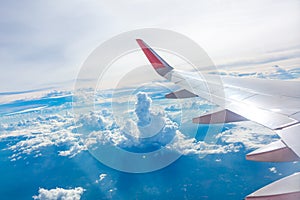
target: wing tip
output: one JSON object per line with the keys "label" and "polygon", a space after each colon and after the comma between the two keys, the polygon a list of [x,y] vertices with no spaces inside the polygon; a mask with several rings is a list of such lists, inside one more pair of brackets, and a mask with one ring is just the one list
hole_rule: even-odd
{"label": "wing tip", "polygon": [[141,48],[147,48],[147,45],[146,44],[142,39],[138,38],[136,39],[135,39],[137,43],[138,43]]}
{"label": "wing tip", "polygon": [[159,75],[164,76],[169,72],[173,70],[173,68],[164,60],[149,46],[141,39],[137,38],[136,41],[144,53],[148,60]]}

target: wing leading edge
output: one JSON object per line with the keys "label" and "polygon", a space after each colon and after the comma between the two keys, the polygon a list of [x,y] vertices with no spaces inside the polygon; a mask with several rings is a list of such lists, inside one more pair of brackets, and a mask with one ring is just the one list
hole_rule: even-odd
{"label": "wing leading edge", "polygon": [[[183,90],[166,95],[167,98],[186,98],[198,96],[220,106],[219,110],[193,119],[193,123],[223,123],[250,120],[260,124],[277,132],[281,139],[264,147],[247,154],[246,158],[249,160],[275,162],[296,161],[300,159],[300,147],[299,143],[300,139],[300,82],[269,80],[245,78],[222,77],[221,82],[219,76],[213,75],[205,75],[200,77],[198,74],[181,71],[174,69],[141,39],[136,39],[139,45],[157,73],[172,82],[180,86]],[[290,194],[289,186],[280,190],[280,195],[276,191],[270,192],[278,187],[267,187],[269,192],[267,196],[257,196],[264,193],[258,192],[253,193],[246,198],[253,199],[278,199],[278,195],[286,199],[295,199],[295,191],[297,198],[300,193],[300,178],[299,173],[291,178],[277,181],[275,185],[282,185],[281,181],[285,183],[287,182],[295,186],[292,194]]]}

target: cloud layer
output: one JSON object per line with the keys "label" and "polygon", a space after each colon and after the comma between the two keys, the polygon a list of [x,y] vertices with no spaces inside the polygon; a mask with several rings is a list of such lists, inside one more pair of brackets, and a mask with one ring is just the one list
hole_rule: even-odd
{"label": "cloud layer", "polygon": [[258,72],[260,71],[255,72],[255,70],[251,70],[250,72],[234,71],[228,72],[219,70],[221,71],[218,72],[210,72],[210,74],[215,74],[238,77],[249,77],[254,78],[269,79],[286,80],[299,79],[300,77],[300,68],[298,68],[286,69],[277,65],[275,65],[266,69],[268,69],[266,72]]}
{"label": "cloud layer", "polygon": [[[10,143],[7,149],[13,152],[10,159],[15,161],[27,156],[31,155],[36,157],[43,156],[43,151],[50,147],[56,147],[57,153],[61,156],[67,156],[72,157],[83,151],[87,150],[87,146],[99,143],[110,143],[130,151],[147,151],[157,149],[165,146],[171,150],[176,151],[184,155],[191,154],[197,155],[214,154],[236,152],[243,148],[250,149],[255,149],[271,142],[277,139],[276,134],[273,132],[250,123],[246,123],[238,124],[229,129],[215,135],[217,143],[211,144],[204,141],[198,141],[194,138],[189,137],[185,132],[180,131],[180,124],[178,124],[181,109],[188,110],[190,115],[197,115],[201,112],[214,108],[204,101],[195,102],[195,99],[187,100],[180,106],[169,102],[165,104],[161,104],[162,110],[158,112],[151,111],[151,100],[147,94],[140,92],[137,96],[134,113],[137,118],[127,116],[130,112],[124,115],[123,123],[118,123],[111,112],[107,109],[96,111],[77,117],[77,121],[74,121],[74,115],[70,114],[69,109],[64,104],[57,106],[58,110],[63,108],[65,111],[58,114],[47,114],[39,115],[29,114],[36,117],[29,117],[23,120],[14,120],[10,123],[6,122],[1,123],[0,128],[1,131],[0,140],[8,140],[15,138],[13,143]],[[45,114],[49,110],[53,110],[54,106],[44,109]],[[88,135],[88,139],[82,136],[83,133]],[[22,115],[26,115],[22,113],[14,116]],[[145,134],[150,132],[154,135]],[[150,117],[150,123],[147,121]]]}

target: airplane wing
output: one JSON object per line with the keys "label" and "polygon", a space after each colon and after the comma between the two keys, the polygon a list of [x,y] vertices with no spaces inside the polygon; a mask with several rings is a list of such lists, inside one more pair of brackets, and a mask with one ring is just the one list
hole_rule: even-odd
{"label": "airplane wing", "polygon": [[[176,91],[166,95],[166,98],[186,98],[198,96],[220,106],[218,110],[198,117],[193,118],[193,122],[202,124],[215,123],[225,123],[249,120],[256,122],[275,131],[279,135],[281,139],[254,151],[245,156],[249,160],[271,162],[277,162],[296,161],[300,160],[300,82],[294,81],[289,81],[271,80],[247,78],[223,77],[212,75],[188,72],[177,70],[172,67],[141,39],[137,39],[138,44],[157,73],[172,82],[180,86],[182,90]],[[249,195],[246,199],[300,199],[300,173],[296,173],[290,178],[288,177],[271,184],[260,190]],[[268,192],[258,192],[262,190]]]}

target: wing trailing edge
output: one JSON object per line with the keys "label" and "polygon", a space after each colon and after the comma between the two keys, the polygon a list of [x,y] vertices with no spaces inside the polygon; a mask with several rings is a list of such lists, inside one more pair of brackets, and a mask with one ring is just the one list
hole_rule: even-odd
{"label": "wing trailing edge", "polygon": [[246,157],[247,160],[257,161],[266,162],[286,162],[297,161],[300,159],[299,158],[290,148],[286,146],[282,140],[278,140],[278,141],[271,143],[256,150],[252,152],[247,154]]}
{"label": "wing trailing edge", "polygon": [[300,173],[298,172],[287,177],[283,178],[268,185],[262,188],[251,194],[246,197],[246,200],[295,200],[300,199],[300,193],[299,189],[300,185]]}
{"label": "wing trailing edge", "polygon": [[193,118],[193,123],[200,124],[212,124],[229,123],[234,122],[247,121],[247,119],[229,110],[225,109],[221,110],[219,110],[202,116],[195,118]]}
{"label": "wing trailing edge", "polygon": [[181,90],[167,94],[168,95],[165,95],[166,98],[173,99],[180,99],[185,98],[198,97],[198,95],[196,95],[193,93],[185,89]]}

